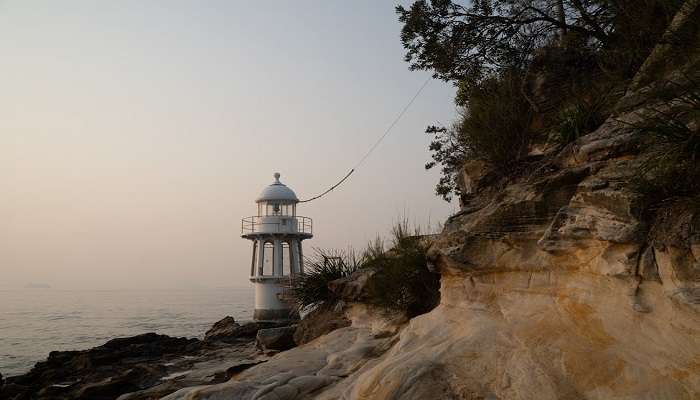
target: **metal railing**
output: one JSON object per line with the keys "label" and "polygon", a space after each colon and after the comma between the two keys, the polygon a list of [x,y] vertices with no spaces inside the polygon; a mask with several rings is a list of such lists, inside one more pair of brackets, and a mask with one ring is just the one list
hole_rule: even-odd
{"label": "metal railing", "polygon": [[[264,233],[293,233],[312,234],[313,226],[312,218],[302,216],[288,217],[284,217],[278,222],[262,222],[270,217],[253,216],[252,216],[241,219],[241,234]],[[293,228],[296,223],[296,229]]]}

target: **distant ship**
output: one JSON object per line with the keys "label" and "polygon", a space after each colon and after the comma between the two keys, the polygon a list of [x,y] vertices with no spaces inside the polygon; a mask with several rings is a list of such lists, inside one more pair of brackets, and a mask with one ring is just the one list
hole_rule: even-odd
{"label": "distant ship", "polygon": [[35,289],[48,289],[52,287],[48,284],[42,283],[29,283],[25,285],[24,288]]}

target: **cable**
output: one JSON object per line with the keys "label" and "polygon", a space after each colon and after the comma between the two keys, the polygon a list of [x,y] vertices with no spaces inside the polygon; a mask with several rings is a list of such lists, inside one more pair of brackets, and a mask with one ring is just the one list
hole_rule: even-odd
{"label": "cable", "polygon": [[324,192],[314,197],[305,200],[299,201],[299,203],[303,203],[312,201],[321,197],[328,193],[344,182],[347,178],[349,178],[351,174],[355,171],[353,167],[338,183],[337,183]]}
{"label": "cable", "polygon": [[301,203],[309,202],[322,197],[340,185],[352,175],[355,171],[374,151],[379,145],[388,135],[410,107],[433,77],[428,77],[419,89],[397,116],[385,131],[359,161],[340,181],[322,193],[306,200],[298,201]]}

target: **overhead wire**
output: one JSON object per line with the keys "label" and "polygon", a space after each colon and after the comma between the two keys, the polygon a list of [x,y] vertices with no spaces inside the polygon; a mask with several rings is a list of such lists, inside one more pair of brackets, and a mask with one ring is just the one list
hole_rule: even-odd
{"label": "overhead wire", "polygon": [[428,77],[410,100],[403,108],[397,116],[384,132],[372,146],[356,164],[350,170],[346,175],[335,184],[325,191],[318,195],[304,200],[299,201],[299,203],[304,203],[321,198],[322,197],[329,193],[344,182],[354,173],[357,168],[363,164],[366,160],[375,150],[379,145],[388,135],[418,97],[433,77]]}

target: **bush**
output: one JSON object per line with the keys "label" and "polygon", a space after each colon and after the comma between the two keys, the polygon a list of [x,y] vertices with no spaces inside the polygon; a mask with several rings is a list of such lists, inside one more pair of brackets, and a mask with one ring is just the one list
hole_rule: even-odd
{"label": "bush", "polygon": [[676,196],[693,196],[700,193],[700,86],[691,80],[687,85],[688,89],[674,102],[670,103],[670,110],[652,109],[651,115],[644,117],[644,122],[632,126],[641,133],[651,140],[652,149],[635,177],[635,184],[639,191],[657,201]]}
{"label": "bush", "polygon": [[458,102],[465,104],[460,115],[458,127],[460,139],[464,141],[467,151],[467,157],[487,160],[499,168],[506,171],[512,167],[516,161],[526,155],[531,139],[530,123],[532,118],[532,111],[529,103],[521,91],[522,83],[521,75],[516,70],[509,70],[501,75],[483,80],[477,84],[469,85],[465,84],[458,89]]}
{"label": "bush", "polygon": [[430,311],[440,302],[439,284],[440,275],[429,271],[426,257],[427,243],[418,230],[410,231],[408,223],[404,220],[393,227],[391,248],[387,250],[382,240],[378,238],[368,245],[359,260],[351,249],[349,252],[317,250],[313,257],[305,260],[305,273],[296,276],[291,282],[290,292],[300,310],[321,307],[331,307],[341,299],[329,289],[329,282],[347,277],[362,268],[372,270],[361,300],[390,312],[404,312],[411,317]]}
{"label": "bush", "polygon": [[433,161],[429,162],[425,165],[425,169],[431,169],[440,163],[441,169],[441,176],[435,188],[435,194],[443,198],[445,201],[450,202],[454,194],[459,195],[456,179],[466,158],[467,150],[467,144],[463,137],[461,136],[457,127],[450,128],[434,126],[430,126],[426,129],[426,133],[435,135],[429,147]]}
{"label": "bush", "polygon": [[375,271],[368,283],[368,303],[377,306],[391,312],[404,312],[410,317],[426,313],[438,305],[440,298],[440,275],[428,269],[426,253],[428,245],[417,228],[411,233],[407,222],[405,220],[393,226],[392,235],[392,245],[388,252],[384,250],[380,240],[371,244],[365,254],[364,268],[371,268]]}
{"label": "bush", "polygon": [[593,131],[597,128],[604,122],[606,117],[602,109],[604,102],[598,101],[599,97],[596,101],[580,101],[561,110],[558,117],[557,133],[559,142],[564,144],[572,142],[584,135]]}
{"label": "bush", "polygon": [[329,290],[328,283],[335,280],[347,277],[359,269],[360,265],[353,252],[333,251],[317,249],[312,257],[304,259],[304,273],[295,276],[290,283],[290,292],[300,310],[307,309],[323,305],[329,306],[335,304],[339,299],[334,293]]}
{"label": "bush", "polygon": [[429,147],[433,161],[426,164],[426,169],[430,169],[439,164],[441,168],[441,177],[435,189],[436,194],[449,202],[454,194],[460,195],[455,180],[466,159],[482,159],[488,161],[504,174],[510,172],[520,159],[527,154],[529,145],[534,135],[530,128],[531,119],[533,114],[529,103],[521,91],[522,79],[517,70],[510,70],[501,75],[482,80],[477,83],[460,82],[456,101],[460,108],[460,114],[456,123],[451,127],[428,126],[426,133],[433,134],[434,138]]}

